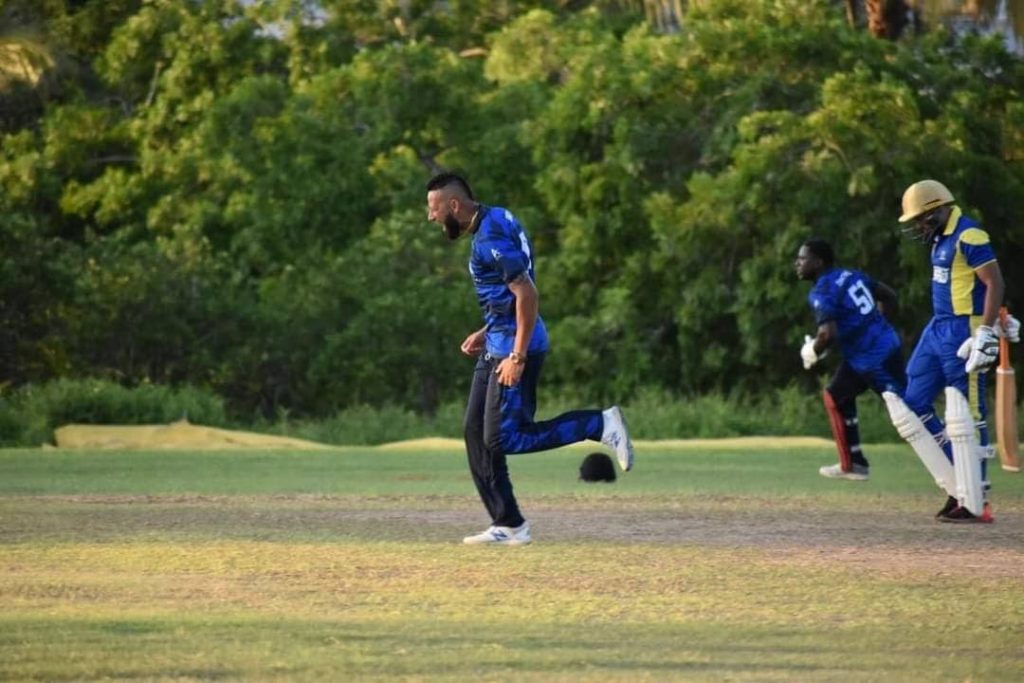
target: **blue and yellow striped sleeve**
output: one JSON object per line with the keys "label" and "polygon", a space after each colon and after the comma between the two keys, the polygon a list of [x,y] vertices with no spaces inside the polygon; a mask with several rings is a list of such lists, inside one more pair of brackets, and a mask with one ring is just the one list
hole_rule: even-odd
{"label": "blue and yellow striped sleeve", "polygon": [[987,232],[979,228],[968,228],[960,234],[959,247],[967,264],[972,270],[976,270],[982,266],[996,259],[989,237]]}

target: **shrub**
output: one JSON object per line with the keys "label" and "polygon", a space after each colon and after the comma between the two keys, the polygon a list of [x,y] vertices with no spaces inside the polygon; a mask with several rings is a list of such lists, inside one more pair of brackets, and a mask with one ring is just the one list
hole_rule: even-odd
{"label": "shrub", "polygon": [[[193,423],[214,426],[229,426],[222,399],[206,391],[189,387],[175,388],[151,385],[128,388],[104,380],[61,380],[46,384],[27,386],[0,396],[0,446],[33,446],[52,441],[53,428],[68,423],[112,424],[162,424],[186,417]],[[744,436],[814,436],[832,438],[820,393],[793,385],[757,396],[715,393],[681,398],[661,389],[645,389],[623,404],[634,439],[720,438]],[[415,438],[436,437],[462,438],[463,400],[444,402],[432,416],[393,405],[378,407],[362,405],[343,410],[330,418],[319,420],[291,420],[286,412],[281,412],[276,422],[256,422],[240,427],[338,445],[372,445]],[[881,399],[867,392],[858,401],[861,438],[866,443],[899,441]],[[546,420],[571,409],[606,407],[569,394],[542,391],[537,419]],[[1019,418],[1024,425],[1024,405]],[[942,413],[941,401],[935,407]]]}
{"label": "shrub", "polygon": [[20,413],[15,407],[11,401],[0,396],[0,446],[10,446],[21,445],[20,440],[23,422]]}
{"label": "shrub", "polygon": [[457,418],[451,415],[451,406],[446,406],[434,417],[420,415],[408,409],[394,406],[375,407],[360,405],[340,411],[331,418],[315,421],[279,422],[269,429],[275,433],[324,443],[340,445],[371,445],[417,438],[444,436],[456,437],[461,434],[461,408]]}
{"label": "shrub", "polygon": [[65,424],[162,424],[186,417],[193,423],[214,426],[226,426],[227,419],[223,400],[212,393],[192,387],[175,388],[148,384],[128,388],[106,380],[62,380],[39,385],[26,385],[10,393],[3,411],[8,417],[0,418],[0,437],[5,444],[31,446],[53,441],[53,429]]}
{"label": "shrub", "polygon": [[[720,438],[746,436],[816,436],[831,438],[828,421],[819,392],[792,385],[758,396],[715,393],[686,397],[674,396],[665,390],[649,389],[641,391],[623,405],[633,439],[652,439]],[[867,392],[858,402],[862,441],[894,442],[898,439],[881,399]],[[583,405],[560,396],[550,400],[542,397],[541,409],[545,417]]]}

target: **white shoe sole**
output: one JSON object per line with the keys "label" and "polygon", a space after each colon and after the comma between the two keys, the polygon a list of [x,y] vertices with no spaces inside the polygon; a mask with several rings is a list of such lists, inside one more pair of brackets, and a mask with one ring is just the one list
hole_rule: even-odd
{"label": "white shoe sole", "polygon": [[490,534],[490,529],[480,534],[466,537],[463,540],[463,544],[470,545],[527,545],[533,541],[529,534],[529,526],[524,524],[524,527],[517,527],[521,530],[519,534],[510,534],[501,539],[496,538]]}
{"label": "white shoe sole", "polygon": [[840,473],[828,472],[823,468],[819,470],[819,474],[825,478],[836,479],[841,479],[853,481],[867,481],[870,475],[851,472],[838,472]]}
{"label": "white shoe sole", "polygon": [[528,545],[532,543],[532,539],[513,539],[497,541],[483,540],[472,540],[468,538],[463,539],[463,544],[468,545],[506,546],[517,546]]}

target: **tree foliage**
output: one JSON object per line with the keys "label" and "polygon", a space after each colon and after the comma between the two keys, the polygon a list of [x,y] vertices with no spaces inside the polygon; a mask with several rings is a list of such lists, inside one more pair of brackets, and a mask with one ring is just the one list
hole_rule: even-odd
{"label": "tree foliage", "polygon": [[848,26],[841,6],[823,1],[715,0],[692,4],[677,32],[663,33],[644,20],[645,2],[459,2],[155,0],[14,3],[1,17],[29,22],[48,78],[3,86],[0,103],[34,103],[0,120],[0,346],[0,380],[14,385],[56,378],[101,377],[132,385],[148,382],[199,386],[220,393],[236,413],[324,415],[362,403],[429,410],[463,392],[469,367],[457,345],[480,321],[465,270],[465,243],[448,244],[425,220],[424,181],[439,167],[465,171],[483,202],[507,206],[523,220],[536,243],[541,306],[554,338],[545,381],[592,402],[644,390],[676,393],[762,391],[815,379],[801,371],[795,348],[812,321],[791,265],[798,245],[812,234],[833,240],[843,263],[870,271],[901,291],[900,327],[910,342],[929,312],[927,253],[901,237],[895,223],[903,187],[925,176],[945,180],[966,210],[988,227],[1007,275],[1009,302],[1023,301],[1024,286],[1006,265],[1019,262],[1024,246],[1024,64],[995,41],[936,33],[885,42]]}

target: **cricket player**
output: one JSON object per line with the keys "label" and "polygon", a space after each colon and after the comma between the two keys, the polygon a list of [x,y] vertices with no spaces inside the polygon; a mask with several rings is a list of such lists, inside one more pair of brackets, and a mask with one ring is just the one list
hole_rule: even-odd
{"label": "cricket player", "polygon": [[797,278],[813,282],[808,301],[816,319],[817,331],[814,336],[807,335],[800,352],[805,369],[810,369],[834,346],[841,348],[843,357],[822,395],[839,458],[839,463],[820,467],[819,474],[829,478],[863,481],[869,478],[869,463],[861,448],[856,398],[869,389],[880,395],[887,391],[902,396],[907,385],[900,338],[885,316],[895,313],[897,298],[893,289],[859,271],[835,267],[833,248],[823,239],[810,239],[800,247],[795,262]]}
{"label": "cricket player", "polygon": [[[901,223],[910,224],[903,232],[931,247],[931,288],[933,316],[924,329],[907,366],[908,384],[904,397],[885,395],[893,422],[949,497],[935,518],[950,523],[987,523],[992,521],[986,461],[991,455],[986,417],[986,371],[998,360],[998,336],[1003,335],[1014,341],[1019,340],[1019,321],[1008,321],[1005,330],[996,322],[1004,291],[1004,280],[987,232],[962,213],[948,187],[931,179],[914,183],[903,193]],[[945,389],[945,424],[936,413],[932,402]]]}
{"label": "cricket player", "polygon": [[460,346],[463,353],[477,358],[465,414],[464,435],[471,475],[492,523],[484,532],[464,538],[466,544],[524,545],[531,542],[530,527],[520,512],[509,476],[506,455],[543,451],[590,439],[612,447],[623,472],[632,469],[635,454],[621,410],[616,406],[603,410],[580,410],[563,414],[548,421],[535,422],[537,385],[548,347],[548,334],[539,311],[532,244],[517,218],[505,208],[488,206],[476,201],[466,179],[448,172],[434,176],[427,184],[428,220],[440,225],[450,240],[471,236],[469,270],[483,315],[484,326],[468,335]]}

